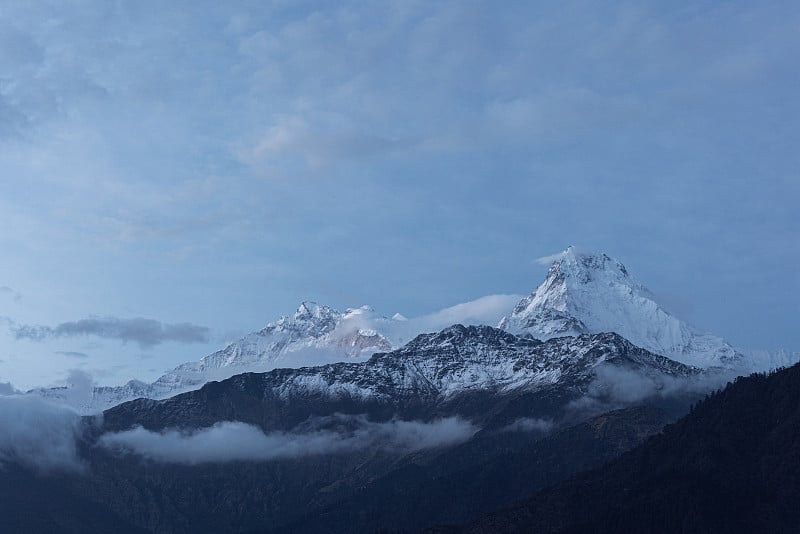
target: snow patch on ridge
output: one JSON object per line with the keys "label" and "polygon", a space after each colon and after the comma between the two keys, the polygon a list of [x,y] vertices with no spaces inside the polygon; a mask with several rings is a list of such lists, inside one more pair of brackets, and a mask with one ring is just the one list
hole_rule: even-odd
{"label": "snow patch on ridge", "polygon": [[327,306],[308,301],[300,304],[294,314],[285,316],[211,354],[197,361],[184,363],[169,371],[152,383],[133,380],[124,385],[112,387],[98,386],[77,392],[72,388],[41,388],[32,393],[72,406],[84,414],[95,413],[129,400],[141,398],[161,399],[198,388],[211,380],[222,380],[243,372],[265,372],[279,367],[288,368],[310,367],[344,361],[361,362],[367,360],[372,354],[397,349],[421,333],[438,331],[455,323],[472,324],[494,324],[521,297],[517,295],[491,295],[422,316],[408,319],[400,314],[388,319],[369,306],[349,308],[342,312]]}

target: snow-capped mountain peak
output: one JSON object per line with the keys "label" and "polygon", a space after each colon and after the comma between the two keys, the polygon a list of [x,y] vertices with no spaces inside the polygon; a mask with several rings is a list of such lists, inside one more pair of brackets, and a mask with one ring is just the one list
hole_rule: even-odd
{"label": "snow-capped mountain peak", "polygon": [[[280,403],[281,409],[268,411],[273,428],[285,429],[283,420],[290,421],[292,409],[313,410],[312,404],[343,401],[379,408],[384,415],[389,407],[397,414],[421,414],[420,410],[444,413],[482,410],[484,402],[460,401],[481,393],[483,399],[522,392],[539,395],[548,401],[536,405],[538,410],[561,410],[555,406],[590,394],[604,402],[625,403],[657,394],[676,380],[691,380],[703,371],[638,348],[614,332],[553,339],[544,342],[514,335],[490,326],[465,326],[458,324],[435,333],[420,334],[401,348],[375,354],[366,362],[343,362],[293,369],[278,369],[265,373],[239,374],[215,387],[249,393],[264,403]],[[212,395],[189,393],[159,402],[133,402],[105,412],[105,421],[109,428],[130,428],[132,415],[138,424],[149,424],[158,420],[158,426],[186,427],[186,421],[208,420],[208,412],[203,407]],[[617,382],[629,379],[628,372],[637,375],[637,393],[619,396],[615,391]]]}
{"label": "snow-capped mountain peak", "polygon": [[239,373],[268,371],[277,367],[298,368],[344,361],[363,362],[376,352],[384,352],[399,348],[420,333],[435,331],[454,323],[477,324],[495,324],[502,313],[521,297],[514,295],[492,295],[443,309],[431,314],[408,319],[398,312],[391,318],[385,317],[369,306],[349,308],[342,312],[328,306],[309,301],[302,302],[293,314],[285,315],[261,328],[196,361],[186,362],[168,371],[152,383],[133,381],[121,386],[95,386],[76,391],[74,387],[40,388],[30,391],[54,400],[68,403],[83,413],[94,413],[119,403],[139,397],[161,399],[199,387],[212,380],[222,380]]}
{"label": "snow-capped mountain peak", "polygon": [[283,316],[275,322],[267,325],[263,331],[268,333],[293,331],[302,332],[304,335],[316,338],[326,334],[333,330],[343,314],[328,306],[320,305],[311,301],[305,301],[300,304],[295,312],[291,317],[287,316]]}
{"label": "snow-capped mountain peak", "polygon": [[500,327],[516,334],[527,333],[541,339],[604,332],[617,332],[637,345],[681,362],[702,367],[733,366],[740,355],[722,338],[700,332],[666,311],[647,288],[632,277],[622,263],[607,255],[580,251],[573,246],[556,255],[543,283],[518,303],[511,315],[500,321]]}

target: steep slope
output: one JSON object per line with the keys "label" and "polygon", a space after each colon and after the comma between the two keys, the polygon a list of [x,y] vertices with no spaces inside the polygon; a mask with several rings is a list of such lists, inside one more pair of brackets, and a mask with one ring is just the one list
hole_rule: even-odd
{"label": "steep slope", "polygon": [[167,427],[192,428],[209,426],[218,421],[235,420],[255,424],[266,430],[287,430],[310,416],[323,416],[335,413],[367,413],[380,417],[429,418],[436,416],[459,414],[473,419],[483,415],[480,401],[467,401],[485,394],[506,395],[523,392],[557,392],[559,406],[590,392],[613,395],[615,384],[597,385],[605,379],[616,381],[619,375],[605,370],[630,371],[650,384],[654,393],[672,381],[697,376],[699,370],[638,348],[616,334],[602,334],[552,339],[545,342],[513,335],[495,328],[455,325],[436,334],[422,334],[397,351],[376,354],[364,363],[339,363],[299,369],[277,369],[266,373],[238,375],[224,381],[211,383],[198,390],[160,401],[142,399],[122,404],[104,412],[106,429],[121,430],[139,424],[148,429],[159,430]]}
{"label": "steep slope", "polygon": [[92,413],[134,398],[163,398],[196,388],[209,381],[227,378],[241,372],[260,372],[282,365],[291,367],[350,359],[361,360],[378,351],[390,350],[395,346],[386,336],[372,327],[376,326],[390,333],[396,320],[386,319],[367,307],[349,309],[342,313],[330,307],[303,301],[293,315],[282,317],[277,321],[230,344],[223,349],[206,356],[195,362],[187,362],[166,373],[152,383],[133,381],[119,387],[94,387],[90,397],[82,399],[84,403],[76,407],[84,413]]}
{"label": "steep slope", "polygon": [[[408,454],[401,451],[361,450],[257,462],[238,462],[185,465],[148,461],[138,457],[117,455],[89,443],[83,447],[88,469],[83,474],[39,474],[10,469],[0,471],[0,527],[3,532],[138,532],[133,523],[144,531],[164,533],[236,532],[373,532],[380,527],[411,528],[433,524],[438,520],[469,519],[477,513],[505,503],[541,485],[559,481],[575,471],[598,465],[657,431],[668,419],[660,412],[647,408],[635,408],[607,414],[541,439],[541,433],[523,429],[486,431],[478,438],[461,446]],[[491,486],[491,494],[481,490]]]}
{"label": "steep slope", "polygon": [[284,316],[260,330],[247,335],[222,349],[193,362],[187,362],[167,372],[152,383],[133,380],[121,386],[98,386],[92,387],[72,385],[59,388],[42,388],[29,392],[49,399],[67,404],[84,414],[96,413],[125,401],[137,398],[161,399],[195,389],[212,380],[221,380],[243,372],[263,372],[279,367],[295,368],[344,361],[364,361],[374,353],[398,348],[417,335],[425,332],[436,331],[455,323],[476,324],[495,323],[510,303],[518,299],[516,295],[492,295],[444,309],[429,315],[408,319],[397,313],[389,320],[368,306],[338,312],[331,307],[310,302],[302,302],[293,315]]}
{"label": "steep slope", "polygon": [[650,291],[632,277],[622,263],[604,254],[584,253],[570,247],[556,257],[543,283],[536,288],[532,294],[519,302],[511,314],[500,322],[499,327],[516,334],[528,333],[541,340],[559,336],[606,332],[616,332],[637,345],[680,362],[701,367],[738,367],[742,357],[725,340],[710,334],[702,333],[669,313],[657,303]]}
{"label": "steep slope", "polygon": [[[368,307],[347,310],[343,313],[327,306],[304,301],[292,316],[284,316],[259,331],[250,334],[220,350],[207,356],[196,362],[185,363],[159,378],[153,385],[156,391],[176,392],[197,386],[210,380],[226,378],[233,374],[246,371],[255,372],[264,371],[282,363],[291,367],[300,366],[306,363],[317,364],[327,359],[334,361],[367,357],[375,352],[390,350],[395,346],[387,337],[394,321],[380,316]],[[381,328],[385,335],[373,327]],[[309,353],[313,353],[309,358],[303,358]]]}
{"label": "steep slope", "polygon": [[543,437],[538,433],[519,424],[497,430],[481,432],[472,440],[432,458],[413,458],[356,490],[352,495],[338,494],[328,497],[329,504],[322,506],[316,513],[308,512],[302,520],[291,524],[285,531],[295,533],[378,532],[382,529],[410,532],[441,523],[468,521],[501,506],[507,505],[539,489],[565,479],[576,473],[599,466],[635,446],[651,435],[656,434],[673,419],[662,411],[649,406],[638,406],[603,414],[571,427],[561,429]]}
{"label": "steep slope", "polygon": [[[439,515],[428,506],[421,527],[440,519],[460,519],[471,510],[485,510],[519,496],[526,486],[515,458],[532,466],[544,461],[532,486],[560,480],[568,474],[593,465],[629,446],[659,425],[659,417],[611,417],[622,426],[599,421],[538,450],[545,456],[538,459],[525,453],[547,430],[565,428],[602,410],[648,398],[660,404],[663,392],[681,393],[672,386],[704,375],[699,370],[648,352],[612,333],[552,339],[543,342],[493,328],[455,325],[435,334],[422,334],[400,349],[373,355],[369,361],[241,374],[165,400],[136,399],[105,411],[102,418],[84,418],[78,449],[88,467],[85,473],[68,477],[54,491],[42,491],[43,498],[54,497],[59,510],[70,497],[108,513],[103,518],[158,532],[237,532],[277,528],[293,524],[315,510],[342,511],[370,497],[360,489],[371,488],[377,496],[405,487],[414,493],[427,486],[441,503],[448,480],[460,483],[471,470],[481,473],[481,480],[497,482],[497,500],[480,500],[480,488],[465,483],[461,497],[475,500],[475,507],[454,505]],[[513,474],[514,485],[506,487],[492,475],[495,469]],[[443,485],[426,486],[427,468],[437,472]],[[638,391],[637,396],[617,395],[621,383]],[[386,508],[379,522],[392,520],[392,510]],[[557,459],[559,451],[571,449],[577,454]],[[374,523],[366,521],[353,526],[368,530]]]}
{"label": "steep slope", "polygon": [[[658,397],[658,388],[698,375],[698,370],[637,348],[616,334],[601,334],[539,341],[493,328],[455,325],[435,334],[422,334],[399,350],[376,354],[364,363],[339,363],[299,369],[278,369],[265,373],[245,373],[166,400],[135,400],[105,411],[101,424],[86,439],[95,477],[85,484],[76,482],[76,494],[85,494],[137,525],[164,532],[272,530],[339,501],[368,486],[380,493],[395,487],[391,481],[397,475],[413,489],[418,481],[406,477],[429,465],[444,477],[459,481],[464,472],[510,451],[523,452],[542,435],[529,425],[530,418],[542,421],[543,427],[565,425],[586,415],[580,400],[589,398],[603,406],[624,402],[613,398],[613,385],[602,382],[628,372],[652,384],[651,396]],[[176,428],[184,437],[227,420],[250,424],[273,436],[319,436],[332,431],[357,436],[364,421],[383,424],[398,421],[429,423],[456,416],[481,430],[483,438],[475,437],[476,445],[463,448],[438,447],[412,452],[379,446],[264,461],[188,464],[152,460],[135,452],[121,455],[101,445],[104,437],[140,426],[154,433],[147,438],[159,440]],[[631,435],[650,427],[652,419],[631,421],[636,430],[626,431],[597,446],[583,464],[581,458],[565,458],[563,465],[548,459],[554,469],[541,471],[541,481],[554,481],[633,444]],[[502,503],[520,494],[522,480],[515,491],[497,491]],[[586,429],[572,445],[593,448]],[[555,451],[571,445],[563,442],[541,450]],[[440,517],[461,518],[464,508]],[[498,460],[509,471],[517,470],[512,464]],[[424,526],[441,516],[431,514]],[[377,481],[388,475],[388,486]],[[491,465],[483,473],[490,478]]]}
{"label": "steep slope", "polygon": [[5,462],[0,469],[0,531],[5,533],[58,534],[76,534],[110,532],[125,534],[146,534],[148,530],[133,525],[108,507],[82,495],[75,493],[70,486],[75,478],[59,474],[47,476]]}
{"label": "steep slope", "polygon": [[754,375],[739,380],[697,405],[690,414],[641,446],[604,468],[539,493],[516,507],[493,514],[467,527],[442,531],[487,532],[608,533],[615,532],[796,532],[800,519],[800,413],[800,368],[799,364],[768,375]]}

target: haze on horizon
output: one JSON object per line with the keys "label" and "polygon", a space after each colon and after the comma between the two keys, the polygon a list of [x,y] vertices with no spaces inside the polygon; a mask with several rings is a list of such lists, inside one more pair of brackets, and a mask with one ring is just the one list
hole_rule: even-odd
{"label": "haze on horizon", "polygon": [[618,258],[677,315],[742,347],[800,350],[796,321],[800,291],[800,216],[799,93],[800,7],[792,2],[557,3],[423,2],[169,2],[50,4],[0,0],[0,210],[0,394],[6,381],[19,387],[57,383],[77,368],[104,384],[151,378],[180,362],[194,360],[312,300],[341,309],[369,304],[385,315],[419,316],[490,294],[527,294],[541,281],[548,267],[534,261],[573,244]]}

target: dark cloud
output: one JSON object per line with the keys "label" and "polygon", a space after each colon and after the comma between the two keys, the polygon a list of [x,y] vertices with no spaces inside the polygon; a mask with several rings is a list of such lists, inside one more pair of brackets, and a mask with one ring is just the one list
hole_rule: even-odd
{"label": "dark cloud", "polygon": [[188,464],[237,461],[265,461],[316,455],[342,453],[369,448],[380,448],[397,452],[407,452],[453,445],[467,440],[478,430],[471,423],[455,417],[428,422],[394,420],[383,423],[370,422],[364,416],[336,416],[333,428],[329,417],[291,432],[275,432],[265,433],[257,427],[239,422],[220,422],[211,427],[187,433],[176,430],[153,432],[140,427],[125,432],[105,434],[100,441],[101,445],[121,453],[133,453],[161,462]]}
{"label": "dark cloud", "polygon": [[209,331],[207,327],[186,323],[166,324],[153,319],[138,318],[126,319],[111,317],[92,318],[62,323],[54,327],[38,325],[22,325],[13,329],[16,339],[25,339],[40,341],[50,338],[92,335],[103,338],[116,339],[126,342],[133,342],[144,348],[154,346],[164,342],[197,343],[207,342],[209,338]]}

